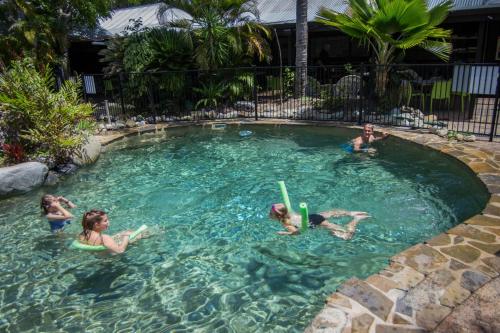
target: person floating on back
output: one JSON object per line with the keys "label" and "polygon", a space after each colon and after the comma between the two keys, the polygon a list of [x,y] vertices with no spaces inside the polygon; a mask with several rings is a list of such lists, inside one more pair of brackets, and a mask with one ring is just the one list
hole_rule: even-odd
{"label": "person floating on back", "polygon": [[381,137],[376,137],[374,134],[374,125],[366,123],[363,127],[363,132],[361,136],[359,136],[352,140],[353,150],[355,152],[374,152],[374,149],[369,147],[370,144],[376,141],[381,140],[387,138],[389,134],[387,132],[383,132]]}
{"label": "person floating on back", "polygon": [[[68,210],[76,207],[76,205],[69,200],[61,196],[57,196],[46,194],[41,199],[40,205],[50,225],[51,232],[55,233],[63,231],[65,226],[70,223],[73,216]],[[67,209],[65,207],[64,209],[63,205],[67,207]]]}
{"label": "person floating on back", "polygon": [[[309,215],[309,228],[323,227],[331,231],[332,235],[347,240],[352,238],[356,230],[356,225],[363,219],[370,217],[366,212],[339,210],[332,210],[328,211]],[[269,217],[274,220],[278,220],[288,231],[283,231],[277,233],[281,235],[296,235],[300,234],[301,222],[301,216],[298,214],[289,212],[283,203],[277,203],[272,205],[269,213]],[[345,228],[336,224],[329,222],[328,219],[332,217],[341,217],[344,216],[350,216],[354,218],[350,221]]]}
{"label": "person floating on back", "polygon": [[[106,235],[103,232],[109,228],[109,222],[107,214],[101,210],[90,210],[84,214],[82,221],[83,230],[79,237],[79,243],[95,246],[104,246],[112,253],[123,253],[131,241],[129,236],[134,232],[131,230],[125,230],[113,236]],[[133,241],[140,239],[142,235],[138,235]]]}

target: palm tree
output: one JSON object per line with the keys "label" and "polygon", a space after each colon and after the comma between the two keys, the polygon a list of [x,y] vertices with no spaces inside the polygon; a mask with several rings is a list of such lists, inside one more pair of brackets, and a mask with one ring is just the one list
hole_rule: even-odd
{"label": "palm tree", "polygon": [[201,69],[213,70],[220,67],[228,67],[242,61],[251,61],[255,55],[261,60],[269,60],[271,52],[266,38],[271,38],[270,30],[257,22],[258,14],[253,0],[165,0],[165,4],[160,9],[158,15],[162,21],[170,9],[180,9],[186,14],[184,18],[173,17],[170,21],[164,23],[168,26],[189,31],[195,45],[194,60]]}
{"label": "palm tree", "polygon": [[307,69],[308,33],[307,10],[307,0],[297,0],[296,5],[296,64],[295,97],[300,97],[304,96],[307,82]]}
{"label": "palm tree", "polygon": [[451,45],[449,41],[452,32],[438,27],[445,19],[452,5],[452,0],[443,0],[430,9],[425,0],[348,0],[349,6],[345,14],[322,8],[319,12],[315,21],[337,28],[343,32],[369,46],[374,54],[377,67],[376,76],[376,91],[379,96],[384,96],[388,79],[388,65],[394,60],[397,53],[415,47],[421,47],[443,60],[447,61],[451,53]]}

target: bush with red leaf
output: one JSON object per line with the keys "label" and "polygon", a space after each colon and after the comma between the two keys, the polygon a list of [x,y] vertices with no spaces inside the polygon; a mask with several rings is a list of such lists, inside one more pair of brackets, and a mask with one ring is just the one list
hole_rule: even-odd
{"label": "bush with red leaf", "polygon": [[26,157],[23,147],[19,144],[3,144],[2,147],[3,153],[7,160],[12,162],[19,163],[24,161]]}

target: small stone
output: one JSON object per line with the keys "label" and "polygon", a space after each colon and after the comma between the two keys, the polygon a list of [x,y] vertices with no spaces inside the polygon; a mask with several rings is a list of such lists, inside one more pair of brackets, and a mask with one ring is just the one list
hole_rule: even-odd
{"label": "small stone", "polygon": [[495,168],[484,162],[472,162],[467,165],[476,173],[496,173],[498,170]]}
{"label": "small stone", "polygon": [[464,242],[464,238],[461,236],[456,236],[453,241],[453,244],[459,244],[463,242]]}
{"label": "small stone", "polygon": [[477,215],[464,222],[467,224],[471,225],[492,226],[500,226],[500,218],[495,218],[487,216],[481,215]]}
{"label": "small stone", "polygon": [[481,259],[485,264],[492,268],[497,272],[500,273],[500,257],[499,257],[495,256],[497,257],[493,257],[483,258]]}
{"label": "small stone", "polygon": [[354,333],[368,333],[372,324],[374,320],[374,318],[368,314],[366,313],[365,313],[361,315],[353,318],[352,321],[352,325],[351,332]]}
{"label": "small stone", "polygon": [[460,283],[462,287],[470,291],[474,291],[481,287],[483,285],[491,279],[487,276],[481,273],[474,271],[472,271],[468,270],[463,273],[461,279]]}
{"label": "small stone", "polygon": [[498,236],[500,236],[500,229],[492,228],[485,227],[485,230],[489,232],[493,233]]}
{"label": "small stone", "polygon": [[406,301],[405,297],[401,297],[396,300],[396,305],[395,310],[398,314],[399,313],[412,317],[413,313],[413,309]]}
{"label": "small stone", "polygon": [[498,276],[498,274],[496,271],[485,265],[480,265],[476,267],[476,269],[483,273],[491,278]]}
{"label": "small stone", "polygon": [[417,325],[427,330],[431,330],[435,328],[451,311],[451,309],[447,307],[442,306],[435,304],[427,304],[424,308],[417,312],[416,317],[416,321]]}
{"label": "small stone", "polygon": [[338,293],[333,293],[327,298],[326,303],[329,305],[337,305],[351,309],[351,305],[348,299]]}
{"label": "small stone", "polygon": [[365,282],[355,278],[351,278],[339,287],[338,291],[356,301],[383,320],[386,320],[394,303],[382,293],[375,289]]}
{"label": "small stone", "polygon": [[448,270],[446,269],[440,269],[430,274],[427,279],[431,281],[433,285],[440,287],[445,287],[447,286],[455,280],[455,278],[452,273]]}
{"label": "small stone", "polygon": [[447,234],[443,233],[439,235],[426,242],[428,245],[435,246],[440,246],[449,245],[451,241],[450,236]]}
{"label": "small stone", "polygon": [[396,313],[394,313],[393,319],[393,323],[395,324],[406,325],[411,324],[411,320],[405,319],[403,315]]}
{"label": "small stone", "polygon": [[56,185],[59,181],[59,174],[53,171],[49,171],[45,180],[44,185],[47,186],[52,186]]}
{"label": "small stone", "polygon": [[489,253],[493,254],[498,255],[500,251],[500,244],[487,244],[471,241],[469,244],[482,250]]}
{"label": "small stone", "polygon": [[498,205],[488,204],[484,210],[483,209],[483,214],[487,214],[495,216],[498,218],[500,217],[500,207],[496,206]]}
{"label": "small stone", "polygon": [[389,279],[383,277],[379,275],[375,274],[376,275],[372,275],[366,279],[366,283],[367,282],[384,292],[388,292],[389,290],[397,288],[397,284],[393,281]]}
{"label": "small stone", "polygon": [[440,303],[445,306],[454,307],[460,304],[468,298],[471,292],[461,287],[457,280],[447,287],[443,295],[440,299]]}
{"label": "small stone", "polygon": [[457,141],[463,141],[464,139],[464,135],[459,133],[460,134],[456,134],[456,137]]}
{"label": "small stone", "polygon": [[71,163],[67,163],[67,164],[58,165],[56,168],[56,171],[61,174],[72,174],[76,172],[78,168],[77,167],[76,165]]}
{"label": "small stone", "polygon": [[446,129],[438,129],[436,133],[437,133],[437,135],[443,138],[447,137],[448,135],[448,130]]}
{"label": "small stone", "polygon": [[130,119],[128,119],[125,123],[125,127],[128,128],[132,128],[137,126],[136,122],[134,120]]}
{"label": "small stone", "polygon": [[448,255],[458,259],[463,262],[470,263],[474,261],[479,258],[481,252],[474,248],[470,246],[466,245],[457,245],[455,246],[448,247],[444,248],[441,248],[440,251]]}
{"label": "small stone", "polygon": [[376,333],[425,333],[425,330],[419,328],[413,327],[409,327],[395,326],[384,324],[377,324],[375,330]]}
{"label": "small stone", "polygon": [[417,244],[390,259],[401,264],[409,266],[420,272],[424,274],[428,274],[434,270],[440,267],[449,260],[439,252],[431,247],[421,244]]}
{"label": "small stone", "polygon": [[484,242],[491,243],[495,242],[496,238],[494,235],[480,231],[472,226],[464,224],[461,224],[453,228],[448,231],[449,234],[453,234],[464,237],[477,240]]}
{"label": "small stone", "polygon": [[[392,263],[387,268],[379,273],[379,274],[389,278],[389,279],[397,284],[399,289],[408,290],[424,280],[425,276],[421,273],[408,266],[403,266],[396,263]],[[393,269],[393,271],[387,271]],[[396,272],[395,270],[400,270]]]}
{"label": "small stone", "polygon": [[455,271],[465,269],[470,267],[454,259],[451,259],[449,265],[450,269]]}
{"label": "small stone", "polygon": [[468,142],[472,142],[476,141],[476,136],[474,135],[465,135],[463,138],[464,141]]}
{"label": "small stone", "polygon": [[304,332],[318,332],[321,330],[323,330],[334,333],[338,332],[342,332],[347,323],[347,314],[343,311],[337,308],[326,307],[316,316],[310,325]]}

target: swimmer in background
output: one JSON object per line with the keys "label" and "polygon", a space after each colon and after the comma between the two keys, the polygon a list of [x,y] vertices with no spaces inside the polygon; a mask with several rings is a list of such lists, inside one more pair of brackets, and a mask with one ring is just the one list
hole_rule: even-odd
{"label": "swimmer in background", "polygon": [[376,137],[374,134],[374,126],[368,123],[363,126],[363,132],[361,136],[359,136],[352,140],[353,150],[355,152],[364,152],[373,153],[377,151],[373,148],[369,148],[369,145],[374,142],[380,140],[387,138],[390,135],[386,132],[383,132],[381,137]]}
{"label": "swimmer in background", "polygon": [[[76,205],[69,200],[61,196],[57,196],[46,194],[41,199],[40,205],[42,210],[50,225],[51,232],[55,233],[63,231],[63,230],[66,225],[71,223],[73,216],[68,210],[76,207]],[[65,207],[64,209],[63,205],[67,207],[67,209]]]}
{"label": "swimmer in background", "polygon": [[[354,211],[349,211],[337,209],[309,215],[309,228],[314,228],[318,226],[323,227],[331,231],[332,235],[345,240],[348,240],[352,238],[356,230],[356,225],[363,219],[370,217],[366,212]],[[300,234],[301,222],[302,220],[300,215],[295,213],[289,213],[287,209],[283,203],[277,203],[272,205],[269,213],[269,217],[274,220],[278,220],[288,231],[277,232],[281,235],[296,235]],[[343,216],[350,216],[354,218],[345,227],[329,222],[328,219],[332,217],[341,217]]]}
{"label": "swimmer in background", "polygon": [[[131,243],[129,236],[134,232],[131,230],[126,230],[112,236],[107,235],[102,233],[109,228],[109,222],[107,214],[101,210],[90,210],[84,214],[82,221],[83,230],[79,237],[79,241],[83,244],[95,246],[104,246],[112,253],[117,253],[115,254],[123,253],[126,249],[129,243]],[[143,234],[139,234],[133,241],[143,238]]]}

